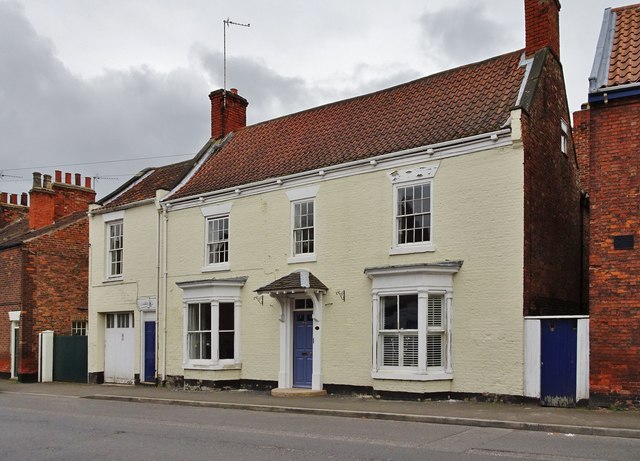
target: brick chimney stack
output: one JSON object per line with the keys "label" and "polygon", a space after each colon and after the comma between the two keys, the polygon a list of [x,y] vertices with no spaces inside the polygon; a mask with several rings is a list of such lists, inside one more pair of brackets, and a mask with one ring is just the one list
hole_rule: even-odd
{"label": "brick chimney stack", "polygon": [[65,173],[63,182],[63,173],[57,169],[53,183],[51,175],[42,175],[38,172],[33,172],[33,186],[30,192],[29,221],[29,229],[37,229],[52,224],[57,220],[76,212],[87,211],[89,204],[94,202],[96,193],[91,187],[91,179],[86,177],[82,186],[82,178],[80,174]]}
{"label": "brick chimney stack", "polygon": [[246,109],[248,105],[248,101],[237,94],[237,89],[233,89],[225,92],[222,88],[213,92],[209,96],[211,103],[211,139],[220,139],[228,134],[246,126]]}
{"label": "brick chimney stack", "polygon": [[33,172],[33,184],[30,193],[29,226],[30,229],[37,229],[53,223],[55,215],[55,193],[52,189],[51,184],[51,175],[43,175],[38,172]]}
{"label": "brick chimney stack", "polygon": [[25,217],[28,215],[28,197],[26,193],[22,193],[19,197],[17,194],[9,194],[5,192],[0,192],[0,228],[12,223]]}
{"label": "brick chimney stack", "polygon": [[550,48],[556,57],[560,60],[560,43],[559,20],[559,13],[561,6],[559,0],[525,0],[525,20],[526,42],[525,55],[530,57],[539,50],[546,47]]}
{"label": "brick chimney stack", "polygon": [[96,193],[91,187],[91,177],[85,177],[83,186],[81,174],[64,173],[64,178],[61,170],[55,170],[55,180],[52,187],[56,193],[55,216],[55,220],[78,211],[87,211],[89,204],[94,202]]}

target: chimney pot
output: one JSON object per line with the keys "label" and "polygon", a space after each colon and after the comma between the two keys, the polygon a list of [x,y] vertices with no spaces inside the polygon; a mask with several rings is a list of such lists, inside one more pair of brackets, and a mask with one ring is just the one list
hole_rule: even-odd
{"label": "chimney pot", "polygon": [[34,189],[43,187],[42,186],[41,177],[42,177],[41,173],[37,172],[34,172],[33,175],[33,184],[32,186]]}
{"label": "chimney pot", "polygon": [[24,192],[22,194],[21,192],[20,203],[20,204],[24,206],[28,206],[28,194]]}
{"label": "chimney pot", "polygon": [[67,172],[66,174],[65,172],[65,184],[71,184],[71,177],[72,177],[71,173]]}
{"label": "chimney pot", "polygon": [[91,177],[85,177],[85,188],[91,189]]}
{"label": "chimney pot", "polygon": [[46,174],[43,177],[43,188],[46,189],[52,189],[51,176],[52,175]]}
{"label": "chimney pot", "polygon": [[17,205],[18,201],[17,198],[17,194],[11,194],[10,197],[10,203],[16,205]]}
{"label": "chimney pot", "polygon": [[55,170],[55,182],[57,183],[61,183],[62,181],[62,171],[60,170]]}
{"label": "chimney pot", "polygon": [[81,174],[77,173],[75,175],[75,185],[77,186],[81,186]]}

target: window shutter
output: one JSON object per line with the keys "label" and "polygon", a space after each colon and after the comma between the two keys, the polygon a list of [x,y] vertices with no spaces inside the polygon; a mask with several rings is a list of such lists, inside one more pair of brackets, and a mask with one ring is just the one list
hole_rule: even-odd
{"label": "window shutter", "polygon": [[399,366],[399,336],[394,336],[385,335],[383,338],[383,366]]}
{"label": "window shutter", "polygon": [[418,365],[418,335],[413,335],[409,336],[403,336],[403,366],[412,366],[414,367]]}
{"label": "window shutter", "polygon": [[428,327],[441,327],[443,324],[443,312],[444,296],[434,296],[430,295],[428,298]]}
{"label": "window shutter", "polygon": [[429,334],[427,337],[427,367],[438,367],[442,366],[443,362],[443,334]]}

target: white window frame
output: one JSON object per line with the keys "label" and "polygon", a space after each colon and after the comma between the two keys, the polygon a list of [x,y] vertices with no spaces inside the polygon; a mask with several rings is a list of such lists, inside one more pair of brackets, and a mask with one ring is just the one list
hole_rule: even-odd
{"label": "white window frame", "polygon": [[[459,266],[427,265],[390,266],[385,268],[373,268],[365,271],[372,280],[372,343],[373,347],[372,360],[372,378],[377,379],[407,380],[424,381],[453,379],[452,346],[452,321],[453,275],[459,270]],[[394,366],[384,365],[382,339],[385,335],[383,320],[383,298],[404,295],[416,295],[418,303],[418,366]],[[428,338],[430,334],[443,336],[443,344],[441,351],[442,357],[440,366],[428,366]],[[443,297],[441,325],[429,325],[429,297]],[[406,330],[407,333],[414,334],[416,330]]]}
{"label": "white window frame", "polygon": [[[106,222],[106,272],[108,280],[120,280],[124,278],[124,224],[123,219],[117,219],[112,221]],[[111,229],[120,226],[120,233],[121,247],[117,248],[112,247]],[[120,272],[113,272],[114,257],[119,252],[120,258]]]}
{"label": "white window frame", "polygon": [[[313,256],[315,256],[315,245],[316,241],[315,236],[315,199],[306,199],[303,200],[291,202],[292,230],[291,240],[292,242],[292,248],[291,253],[293,258],[303,258]],[[298,216],[301,220],[303,216],[311,216],[312,225],[303,226],[297,224]],[[302,247],[305,242],[313,247],[313,251],[297,251],[298,245],[299,243]],[[299,234],[304,234],[305,231],[313,233],[313,237],[305,240],[302,237],[298,238]],[[303,214],[302,211],[302,207],[306,207],[307,213]],[[311,213],[308,213],[309,206],[313,207]],[[300,213],[296,212],[299,208]]]}
{"label": "white window frame", "polygon": [[[193,282],[181,282],[177,284],[184,290],[183,303],[183,369],[207,369],[216,370],[241,368],[240,334],[241,308],[241,289],[245,281],[240,279],[218,280],[213,279]],[[189,326],[189,304],[209,303],[211,311],[211,359],[190,359],[189,354],[188,342]],[[234,339],[234,357],[229,359],[219,359],[219,308],[222,303],[233,303]]]}
{"label": "white window frame", "polygon": [[[230,270],[231,252],[231,237],[232,233],[231,220],[231,214],[232,202],[200,208],[204,218],[204,251],[202,272],[213,272]],[[209,245],[216,242],[209,242],[209,226],[217,220],[227,218],[227,261],[215,263],[209,263]]]}
{"label": "white window frame", "polygon": [[569,126],[567,122],[563,119],[560,120],[561,126],[561,130],[560,149],[563,154],[567,156],[568,156],[568,148],[569,130]]}
{"label": "white window frame", "polygon": [[[317,203],[316,196],[320,186],[313,186],[313,187],[291,190],[287,192],[290,203],[290,256],[287,263],[315,262],[317,259],[318,238],[317,226],[318,222],[317,207]],[[296,253],[296,232],[295,211],[296,205],[308,202],[313,203],[313,252],[305,253]]]}
{"label": "white window frame", "polygon": [[88,324],[87,320],[73,320],[72,322],[71,331],[71,335],[76,336],[87,336],[87,324]]}
{"label": "white window frame", "polygon": [[[429,180],[406,181],[394,185],[393,190],[393,243],[389,253],[390,255],[429,252],[435,251],[434,238],[434,212],[433,208],[434,200],[434,189],[433,182],[430,178]],[[429,211],[428,213],[430,221],[429,226],[429,235],[430,239],[427,241],[404,243],[399,243],[399,226],[398,224],[400,217],[398,213],[399,203],[399,190],[403,188],[419,186],[425,186],[429,186]]]}

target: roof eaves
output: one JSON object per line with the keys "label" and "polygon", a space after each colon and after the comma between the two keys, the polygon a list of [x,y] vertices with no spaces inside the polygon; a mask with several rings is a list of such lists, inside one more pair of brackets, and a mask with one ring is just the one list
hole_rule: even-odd
{"label": "roof eaves", "polygon": [[126,203],[121,205],[105,208],[96,208],[89,211],[88,214],[89,216],[106,214],[122,210],[134,208],[146,205],[155,203],[155,198],[146,198],[148,199],[139,200],[134,202]]}
{"label": "roof eaves", "polygon": [[589,78],[589,93],[597,92],[603,87],[607,85],[610,61],[615,32],[616,20],[616,14],[611,8],[607,8],[604,12],[602,24],[595,55],[590,77]]}
{"label": "roof eaves", "polygon": [[187,184],[190,180],[199,170],[209,157],[218,152],[233,136],[233,131],[220,140],[209,139],[197,154],[193,161],[193,165],[189,170],[160,201],[164,202],[168,200],[174,195],[178,193],[183,186]]}

